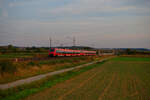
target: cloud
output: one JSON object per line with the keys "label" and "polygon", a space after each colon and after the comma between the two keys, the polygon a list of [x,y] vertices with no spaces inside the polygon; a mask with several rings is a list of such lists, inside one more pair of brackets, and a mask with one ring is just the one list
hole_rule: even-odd
{"label": "cloud", "polygon": [[2,10],[2,17],[7,18],[8,16],[8,12],[6,10]]}
{"label": "cloud", "polygon": [[7,9],[3,8],[1,8],[1,11],[0,14],[1,12],[0,16],[1,14],[0,18],[7,18],[8,17],[8,13]]}
{"label": "cloud", "polygon": [[69,43],[66,45],[72,45],[72,41],[68,39],[68,40],[64,37],[71,37],[75,36],[77,40],[77,44],[81,45],[85,45],[94,44],[98,47],[122,47],[126,46],[131,47],[146,47],[150,48],[149,46],[150,40],[149,41],[150,35],[150,28],[149,30],[150,22],[150,9],[149,2],[146,0],[140,1],[142,0],[62,0],[17,0],[15,1],[10,1],[6,3],[1,8],[3,9],[2,12],[3,17],[8,17],[7,19],[3,18],[0,23],[0,44],[6,44],[9,42],[16,41],[15,44],[23,46],[34,45],[48,46],[48,37],[52,35],[54,44],[56,40],[63,43]]}
{"label": "cloud", "polygon": [[[69,39],[64,38],[70,36],[71,37],[75,36],[77,40],[77,44],[80,45],[86,45],[90,46],[94,43],[96,47],[122,47],[126,46],[131,47],[149,47],[149,43],[150,31],[149,29],[150,21],[148,23],[149,17],[115,17],[111,18],[95,18],[87,19],[81,20],[83,19],[77,20],[68,20],[66,19],[54,21],[31,21],[33,20],[28,21],[24,20],[24,21],[10,21],[4,24],[3,22],[0,27],[2,28],[0,33],[5,32],[2,37],[4,43],[9,40],[11,43],[13,40],[18,41],[15,45],[26,45],[24,46],[31,45],[36,45],[38,44],[42,46],[48,46],[48,37],[52,35],[53,41],[55,43],[57,39],[58,40],[65,44],[68,43],[67,45],[72,45],[72,41]],[[52,44],[54,45],[58,45],[58,44]]]}
{"label": "cloud", "polygon": [[139,13],[142,12],[140,13],[146,12],[144,13],[149,12],[149,8],[145,7],[137,7],[137,5],[130,5],[125,4],[125,0],[76,0],[76,2],[73,2],[67,5],[65,5],[61,7],[55,8],[51,10],[49,10],[49,13],[60,15],[63,14],[72,14],[74,15],[79,14],[83,15],[81,14],[86,14],[103,13],[108,13],[125,12],[135,12]]}
{"label": "cloud", "polygon": [[[24,19],[47,20],[45,21],[53,20],[57,20],[66,18],[79,19],[83,17],[86,18],[91,17],[104,16],[102,17],[122,16],[126,15],[130,16],[135,15],[143,15],[150,14],[149,6],[143,6],[139,5],[139,0],[96,0],[69,0],[71,1],[65,0],[63,1],[57,0],[17,0],[14,0],[7,2],[7,6],[8,6],[6,10],[9,14],[11,19],[19,19],[26,20]],[[146,0],[141,4],[148,4]]]}

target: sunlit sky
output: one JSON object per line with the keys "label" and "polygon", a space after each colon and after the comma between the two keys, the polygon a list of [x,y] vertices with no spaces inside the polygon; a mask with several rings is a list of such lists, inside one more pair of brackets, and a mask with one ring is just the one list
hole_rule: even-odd
{"label": "sunlit sky", "polygon": [[65,46],[69,46],[73,45],[72,41],[74,36],[76,39],[76,45],[89,46],[100,48],[150,48],[150,0],[0,0],[0,45],[5,45],[12,44],[18,46],[49,46],[49,37],[52,37],[52,46],[59,46],[61,43]]}

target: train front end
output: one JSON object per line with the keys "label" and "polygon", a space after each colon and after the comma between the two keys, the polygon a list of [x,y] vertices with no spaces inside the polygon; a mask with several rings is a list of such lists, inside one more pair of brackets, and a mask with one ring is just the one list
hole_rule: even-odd
{"label": "train front end", "polygon": [[55,56],[56,52],[55,54],[55,48],[50,48],[49,51],[49,57],[51,57]]}

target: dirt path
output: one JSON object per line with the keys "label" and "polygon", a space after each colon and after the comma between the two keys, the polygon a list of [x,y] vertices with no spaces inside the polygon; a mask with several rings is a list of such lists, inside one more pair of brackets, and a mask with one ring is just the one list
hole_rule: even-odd
{"label": "dirt path", "polygon": [[86,64],[81,65],[71,68],[69,68],[57,71],[53,72],[51,72],[44,74],[31,77],[24,79],[19,80],[12,82],[4,84],[0,84],[0,89],[2,89],[2,90],[14,87],[25,84],[30,83],[34,81],[36,81],[46,77],[49,76],[60,74],[65,72],[80,68],[93,64],[99,62],[101,62],[108,59],[109,58],[98,61],[94,61]]}

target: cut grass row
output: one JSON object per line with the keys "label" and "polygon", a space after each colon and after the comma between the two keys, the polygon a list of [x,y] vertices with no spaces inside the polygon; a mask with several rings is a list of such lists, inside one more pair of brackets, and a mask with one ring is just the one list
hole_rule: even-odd
{"label": "cut grass row", "polygon": [[[6,90],[0,91],[0,99],[7,100],[18,100],[34,93],[38,92],[47,88],[49,88],[56,84],[69,79],[75,76],[80,74],[81,73],[91,69],[99,66],[101,64],[95,64],[93,65],[92,65],[79,69],[67,72],[62,74],[49,77],[46,78],[39,81],[34,82],[30,84],[21,86],[14,88]],[[102,64],[105,62],[100,63]]]}

